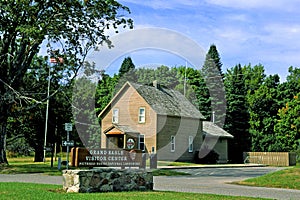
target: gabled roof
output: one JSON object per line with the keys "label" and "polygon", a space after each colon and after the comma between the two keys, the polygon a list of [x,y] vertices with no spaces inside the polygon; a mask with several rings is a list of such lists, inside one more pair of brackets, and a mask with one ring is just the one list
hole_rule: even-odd
{"label": "gabled roof", "polygon": [[218,137],[229,138],[233,138],[233,136],[223,129],[218,126],[212,122],[208,121],[203,121],[203,130],[204,134],[208,136],[209,137]]}
{"label": "gabled roof", "polygon": [[[119,134],[134,133],[139,133],[139,132],[126,125],[122,125],[114,124],[105,130],[104,131],[105,135],[106,134],[112,131],[114,132],[109,134]],[[115,129],[119,131],[114,131]],[[120,133],[117,133],[118,132]]]}
{"label": "gabled roof", "polygon": [[204,117],[196,107],[183,95],[178,91],[161,87],[156,88],[156,87],[129,82],[126,82],[110,103],[106,107],[99,115],[100,117],[107,108],[111,106],[111,104],[121,92],[125,88],[129,86],[134,88],[139,94],[149,105],[157,114],[162,115],[175,116],[180,117],[184,117],[198,119],[204,119]]}

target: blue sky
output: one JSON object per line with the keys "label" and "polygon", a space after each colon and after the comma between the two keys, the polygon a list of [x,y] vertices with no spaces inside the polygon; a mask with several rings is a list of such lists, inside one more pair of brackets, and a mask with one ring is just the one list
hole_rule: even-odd
{"label": "blue sky", "polygon": [[[220,54],[223,65],[223,72],[239,63],[243,65],[251,64],[253,65],[260,64],[264,65],[267,74],[279,74],[283,82],[288,73],[288,66],[299,67],[300,59],[300,12],[298,11],[300,0],[205,0],[201,1],[193,0],[120,0],[119,2],[129,7],[132,13],[128,16],[134,20],[134,28],[137,29],[148,27],[155,27],[164,28],[176,31],[192,39],[207,52],[210,44],[215,44]],[[134,52],[129,54],[137,66],[143,66],[151,63],[164,64],[170,66],[184,65],[185,61],[167,53],[150,50]],[[115,62],[120,63],[123,58]]]}

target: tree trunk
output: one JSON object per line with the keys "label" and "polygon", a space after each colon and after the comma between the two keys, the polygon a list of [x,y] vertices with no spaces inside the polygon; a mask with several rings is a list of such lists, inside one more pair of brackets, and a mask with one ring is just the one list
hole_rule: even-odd
{"label": "tree trunk", "polygon": [[39,145],[35,147],[35,153],[34,162],[43,162],[43,156],[44,158],[43,151],[43,146],[41,145]]}
{"label": "tree trunk", "polygon": [[0,165],[5,164],[3,165],[8,165],[8,163],[6,155],[6,136],[7,132],[5,131],[7,131],[6,126],[7,128],[7,117],[2,115],[0,118]]}

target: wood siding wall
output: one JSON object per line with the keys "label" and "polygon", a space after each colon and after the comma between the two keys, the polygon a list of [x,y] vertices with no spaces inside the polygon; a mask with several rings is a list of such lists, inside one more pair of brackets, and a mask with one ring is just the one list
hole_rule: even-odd
{"label": "wood siding wall", "polygon": [[[158,133],[157,136],[158,160],[183,161],[194,161],[195,151],[200,149],[202,142],[202,121],[194,119],[166,116],[158,115],[157,120],[158,123],[157,126]],[[189,142],[189,136],[194,136],[193,148],[193,152],[188,152]],[[175,136],[175,151],[171,153],[171,136]]]}
{"label": "wood siding wall", "polygon": [[[141,96],[133,88],[128,86],[128,87],[123,89],[122,93],[120,93],[116,99],[112,103],[106,114],[102,120],[101,147],[106,149],[106,137],[103,131],[112,126],[112,108],[119,108],[119,120],[118,125],[126,125],[137,131],[141,134],[145,135],[146,152],[150,152],[153,146],[156,150],[156,114],[153,110]],[[138,120],[139,108],[144,106],[145,110],[145,123],[139,123]]]}
{"label": "wood siding wall", "polygon": [[203,145],[208,147],[209,148],[213,148],[213,149],[219,156],[218,163],[227,163],[228,161],[228,142],[226,138],[216,137],[208,137],[202,142],[204,143]]}

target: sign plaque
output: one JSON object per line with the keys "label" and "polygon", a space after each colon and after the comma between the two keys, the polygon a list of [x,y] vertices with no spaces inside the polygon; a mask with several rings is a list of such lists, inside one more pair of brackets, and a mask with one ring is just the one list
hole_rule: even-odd
{"label": "sign plaque", "polygon": [[119,149],[90,149],[88,150],[84,148],[76,148],[76,159],[75,157],[76,163],[74,163],[76,167],[98,167],[102,166],[115,167],[141,167],[142,165],[142,151],[133,149],[128,151],[127,150]]}

